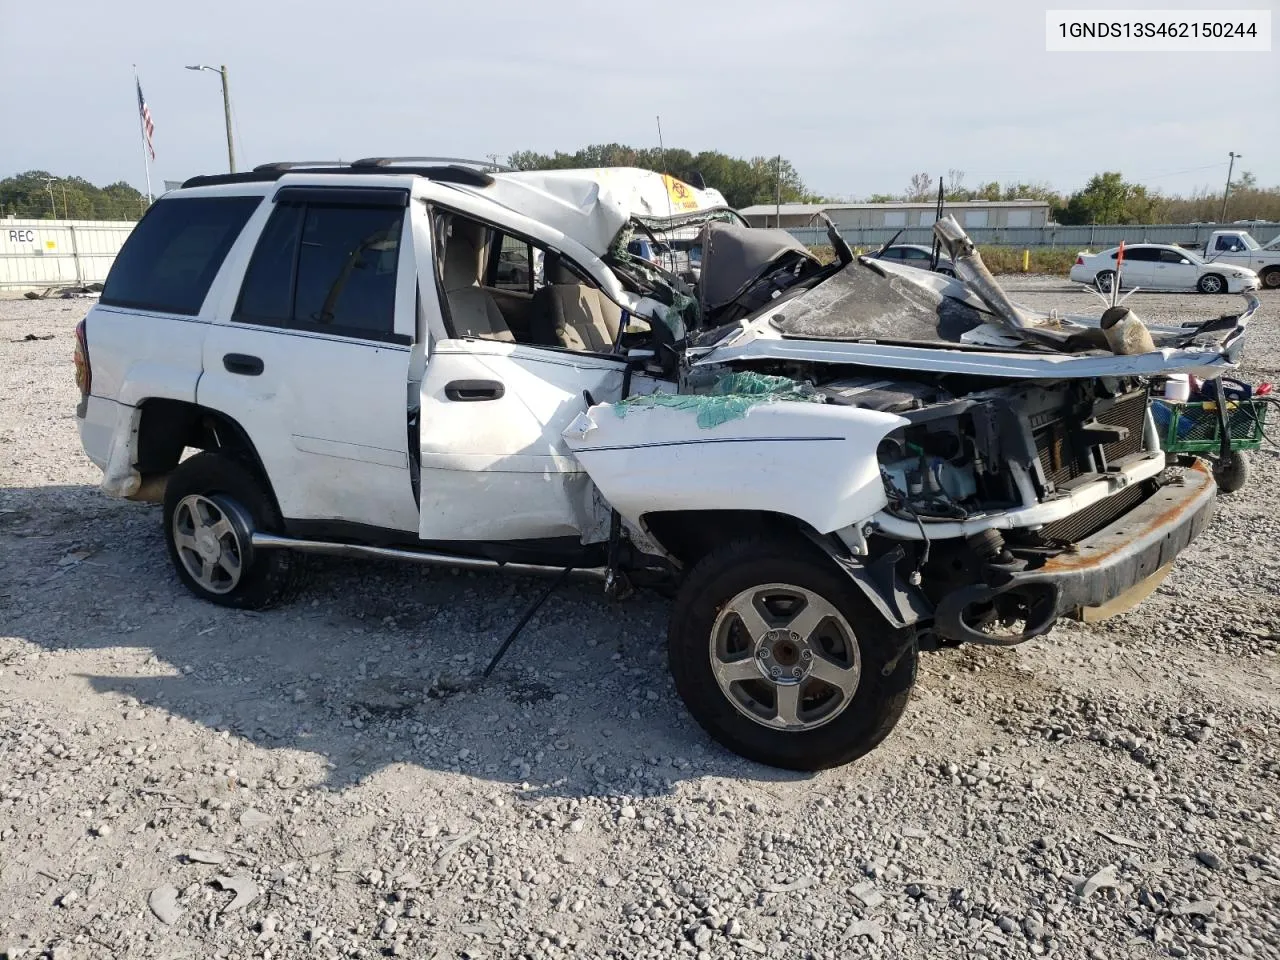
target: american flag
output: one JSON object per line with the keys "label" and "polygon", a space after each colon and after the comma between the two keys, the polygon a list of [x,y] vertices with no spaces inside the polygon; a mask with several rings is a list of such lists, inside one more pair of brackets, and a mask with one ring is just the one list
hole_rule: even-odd
{"label": "american flag", "polygon": [[151,114],[143,95],[140,84],[136,79],[138,104],[139,111],[147,148],[153,161],[156,156],[153,144],[154,125]]}

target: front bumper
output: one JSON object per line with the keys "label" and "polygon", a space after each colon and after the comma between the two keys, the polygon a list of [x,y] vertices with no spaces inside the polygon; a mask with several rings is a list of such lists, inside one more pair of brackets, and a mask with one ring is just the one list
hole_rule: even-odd
{"label": "front bumper", "polygon": [[[964,587],[945,596],[936,608],[934,628],[940,636],[957,641],[988,643],[1018,642],[1046,633],[1064,615],[1079,615],[1087,608],[1102,607],[1161,571],[1206,527],[1212,515],[1217,490],[1210,471],[1201,461],[1182,469],[1182,481],[1168,483],[1156,493],[1106,527],[1034,569],[1005,571],[994,565],[988,583]],[[1001,639],[974,626],[978,612],[1003,599],[1015,599],[1027,610],[1026,629],[1010,639]]]}

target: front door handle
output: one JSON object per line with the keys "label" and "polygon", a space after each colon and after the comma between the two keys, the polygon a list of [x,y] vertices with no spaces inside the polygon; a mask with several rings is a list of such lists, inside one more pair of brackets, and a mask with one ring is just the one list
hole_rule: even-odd
{"label": "front door handle", "polygon": [[501,382],[492,380],[457,380],[448,383],[444,390],[446,398],[452,401],[467,402],[494,400],[501,398],[505,392],[505,387]]}
{"label": "front door handle", "polygon": [[223,366],[229,373],[248,376],[257,376],[263,373],[264,367],[263,361],[260,357],[244,354],[230,353],[223,356]]}

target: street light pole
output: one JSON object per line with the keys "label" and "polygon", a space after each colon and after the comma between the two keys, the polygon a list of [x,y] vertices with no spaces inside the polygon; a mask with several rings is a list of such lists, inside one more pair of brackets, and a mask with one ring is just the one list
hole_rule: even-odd
{"label": "street light pole", "polygon": [[43,178],[50,197],[51,211],[53,219],[57,219],[56,203],[52,187],[52,183],[61,179],[56,177]]}
{"label": "street light pole", "polygon": [[1233,151],[1229,153],[1229,168],[1227,180],[1225,186],[1220,218],[1220,222],[1226,223],[1227,206],[1231,185],[1231,180],[1234,164],[1234,160],[1243,156]]}
{"label": "street light pole", "polygon": [[218,73],[221,79],[224,108],[224,115],[229,166],[230,172],[236,172],[229,88],[227,67],[223,65],[219,67],[215,67],[204,65],[187,65],[187,69],[197,71],[205,70]]}

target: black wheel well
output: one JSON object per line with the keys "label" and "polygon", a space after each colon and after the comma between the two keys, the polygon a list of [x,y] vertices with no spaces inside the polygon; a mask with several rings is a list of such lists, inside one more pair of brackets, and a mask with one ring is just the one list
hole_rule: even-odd
{"label": "black wheel well", "polygon": [[803,537],[813,529],[796,517],[774,511],[726,510],[654,511],[642,516],[642,523],[649,535],[686,569],[690,568],[715,547],[725,542],[751,535],[768,535],[780,537]]}
{"label": "black wheel well", "polygon": [[269,478],[253,443],[244,429],[238,422],[224,413],[189,402],[164,398],[151,398],[140,404],[142,415],[139,428],[136,468],[144,477],[167,474],[177,466],[186,448],[223,452],[245,463],[270,488]]}

